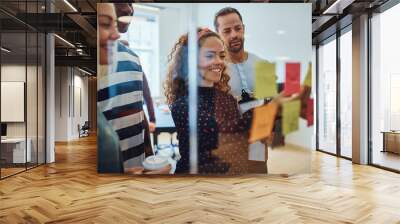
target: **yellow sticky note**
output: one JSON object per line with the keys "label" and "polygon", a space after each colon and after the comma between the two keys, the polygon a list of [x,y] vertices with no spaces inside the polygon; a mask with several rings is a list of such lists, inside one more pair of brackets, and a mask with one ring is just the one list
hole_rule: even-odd
{"label": "yellow sticky note", "polygon": [[252,126],[250,130],[250,133],[249,142],[254,142],[270,136],[273,128],[276,115],[278,109],[278,105],[274,102],[271,102],[266,105],[254,108],[253,115]]}
{"label": "yellow sticky note", "polygon": [[274,63],[270,63],[267,61],[260,61],[255,64],[255,97],[259,99],[262,99],[275,96],[277,95],[277,78],[275,74],[275,65]]}
{"label": "yellow sticky note", "polygon": [[294,131],[298,130],[299,126],[299,120],[300,114],[301,104],[300,100],[297,100],[293,101],[285,102],[282,106],[282,120],[283,134],[285,135]]}
{"label": "yellow sticky note", "polygon": [[303,84],[305,86],[312,87],[312,66],[311,61],[308,65],[307,73],[306,74]]}

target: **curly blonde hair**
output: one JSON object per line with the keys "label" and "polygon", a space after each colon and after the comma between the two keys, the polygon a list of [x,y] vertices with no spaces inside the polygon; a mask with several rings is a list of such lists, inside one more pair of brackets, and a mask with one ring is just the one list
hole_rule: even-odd
{"label": "curly blonde hair", "polygon": [[[168,68],[166,80],[164,83],[164,92],[167,99],[167,103],[170,105],[174,103],[179,97],[186,96],[188,93],[188,34],[186,34],[181,36],[175,44],[168,56]],[[198,48],[201,48],[207,38],[212,37],[216,37],[224,43],[218,34],[206,28],[200,28],[197,30],[198,38]],[[225,64],[220,81],[214,85],[214,89],[215,88],[223,92],[230,92],[230,87],[228,83],[230,78],[227,72],[227,68],[226,64]]]}

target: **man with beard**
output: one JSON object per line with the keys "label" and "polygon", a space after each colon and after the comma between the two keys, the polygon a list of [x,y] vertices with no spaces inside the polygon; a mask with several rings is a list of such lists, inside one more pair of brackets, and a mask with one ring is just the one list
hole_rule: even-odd
{"label": "man with beard", "polygon": [[[216,30],[225,42],[228,52],[227,63],[229,70],[230,77],[229,84],[231,88],[231,93],[235,98],[244,102],[253,99],[251,96],[254,90],[255,74],[255,64],[260,61],[268,62],[260,58],[254,54],[244,50],[244,38],[245,26],[243,23],[242,17],[236,8],[226,7],[217,12],[214,18],[214,26]],[[264,166],[267,159],[267,151],[264,144],[259,141],[249,145],[249,161],[253,162],[255,167]]]}
{"label": "man with beard", "polygon": [[214,18],[214,26],[216,30],[223,39],[227,48],[229,56],[227,59],[230,75],[230,79],[229,83],[231,87],[231,92],[237,99],[241,99],[244,96],[251,95],[254,90],[255,72],[254,68],[256,63],[262,60],[265,61],[254,54],[244,50],[244,38],[245,26],[243,23],[241,15],[236,8],[226,7],[217,12]]}

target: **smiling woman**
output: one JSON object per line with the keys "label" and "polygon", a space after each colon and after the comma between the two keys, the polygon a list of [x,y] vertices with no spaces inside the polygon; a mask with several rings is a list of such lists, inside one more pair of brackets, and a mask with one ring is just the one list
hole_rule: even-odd
{"label": "smiling woman", "polygon": [[[198,66],[198,76],[200,80],[198,84],[198,117],[197,121],[198,125],[198,173],[203,174],[240,174],[252,172],[257,172],[266,173],[266,162],[255,163],[248,161],[248,153],[247,132],[250,126],[252,115],[251,111],[240,115],[236,99],[228,93],[230,89],[228,84],[229,78],[224,60],[226,54],[224,44],[218,34],[207,29],[198,29],[198,45],[199,49]],[[177,164],[176,173],[189,173],[189,127],[188,96],[187,92],[188,82],[188,35],[183,35],[179,39],[172,51],[170,55],[170,65],[165,85],[166,89],[166,94],[171,110],[173,119],[177,129],[177,137],[179,141],[179,150],[182,157]]]}
{"label": "smiling woman", "polygon": [[108,54],[112,52],[111,50],[115,43],[115,42],[120,36],[117,29],[117,22],[115,10],[113,4],[109,3],[103,4],[98,4],[98,41],[98,45],[100,49],[99,52],[99,61],[101,65],[110,64],[112,63],[111,58]]}

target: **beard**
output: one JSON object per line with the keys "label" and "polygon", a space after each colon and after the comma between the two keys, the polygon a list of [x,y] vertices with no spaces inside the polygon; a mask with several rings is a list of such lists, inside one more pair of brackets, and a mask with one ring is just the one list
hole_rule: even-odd
{"label": "beard", "polygon": [[[244,43],[243,39],[235,39],[231,41],[230,42],[228,46],[228,51],[233,53],[237,53],[241,51],[243,48]],[[232,42],[239,42],[239,44],[237,45],[232,45]]]}
{"label": "beard", "polygon": [[121,33],[126,33],[128,30],[130,23],[126,23],[118,22],[118,31]]}

